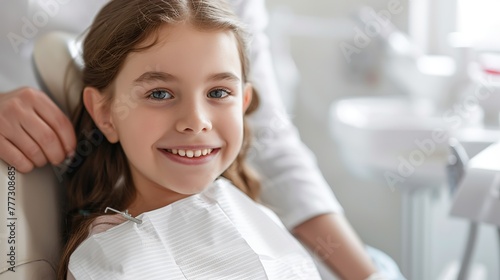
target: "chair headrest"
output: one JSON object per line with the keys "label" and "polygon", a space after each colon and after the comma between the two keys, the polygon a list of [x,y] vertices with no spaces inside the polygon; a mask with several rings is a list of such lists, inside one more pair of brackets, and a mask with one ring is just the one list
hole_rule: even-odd
{"label": "chair headrest", "polygon": [[69,115],[74,111],[80,99],[83,87],[81,76],[81,72],[83,68],[83,62],[81,56],[81,43],[77,35],[61,32],[51,32],[38,39],[35,43],[33,54],[33,61],[35,73],[39,84],[46,93],[50,95],[55,102]]}

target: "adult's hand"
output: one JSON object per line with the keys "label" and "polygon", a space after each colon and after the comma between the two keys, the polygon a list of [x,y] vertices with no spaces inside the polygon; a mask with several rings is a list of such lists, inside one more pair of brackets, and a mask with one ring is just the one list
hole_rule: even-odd
{"label": "adult's hand", "polygon": [[55,164],[59,164],[68,156],[74,152],[76,145],[76,137],[71,122],[66,116],[45,93],[35,89],[27,87],[23,87],[6,93],[0,93],[0,158],[21,172],[29,172],[35,167],[42,167],[48,163]]}

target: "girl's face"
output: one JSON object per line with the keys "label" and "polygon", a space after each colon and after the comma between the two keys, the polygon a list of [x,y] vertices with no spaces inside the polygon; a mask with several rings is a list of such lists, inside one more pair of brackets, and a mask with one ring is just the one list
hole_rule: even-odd
{"label": "girl's face", "polygon": [[[234,161],[240,150],[243,138],[243,115],[251,100],[251,87],[243,83],[242,68],[236,40],[231,32],[213,31],[199,31],[187,24],[173,26],[163,26],[158,33],[158,42],[152,47],[146,50],[129,54],[114,83],[114,97],[107,113],[103,113],[104,123],[109,120],[107,124],[100,128],[111,142],[119,141],[128,159],[137,193],[137,197],[129,210],[134,214],[158,208],[189,195],[200,192],[215,180]],[[154,38],[150,38],[144,45],[150,44]]]}

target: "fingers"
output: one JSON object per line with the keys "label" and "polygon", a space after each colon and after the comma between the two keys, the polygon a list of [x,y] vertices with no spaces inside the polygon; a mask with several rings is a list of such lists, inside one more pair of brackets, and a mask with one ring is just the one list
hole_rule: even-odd
{"label": "fingers", "polygon": [[[44,93],[35,107],[35,111],[40,117],[50,128],[55,134],[63,147],[65,156],[72,154],[74,152],[76,145],[76,137],[74,132],[73,127],[70,121],[66,116]],[[39,140],[43,142],[46,138],[44,137],[53,137],[48,134],[43,134],[38,136],[41,138],[34,137]],[[45,144],[37,141],[41,147],[45,147]]]}
{"label": "fingers", "polygon": [[64,160],[67,154],[60,141],[56,132],[40,117],[33,118],[30,114],[29,118],[21,121],[22,131],[19,133],[23,140],[21,141],[16,141],[17,145],[22,152],[38,167],[45,165],[48,161],[54,165],[58,164]]}
{"label": "fingers", "polygon": [[36,166],[40,167],[49,162],[53,164],[59,164],[70,154],[74,151],[76,144],[76,140],[71,123],[61,110],[42,92],[28,88],[24,88],[5,94],[0,94],[0,158],[12,165],[22,172],[28,172]]}
{"label": "fingers", "polygon": [[7,140],[2,136],[0,136],[0,154],[2,157],[2,159],[10,165],[14,166],[17,170],[23,173],[30,172],[34,167],[33,163],[15,146]]}

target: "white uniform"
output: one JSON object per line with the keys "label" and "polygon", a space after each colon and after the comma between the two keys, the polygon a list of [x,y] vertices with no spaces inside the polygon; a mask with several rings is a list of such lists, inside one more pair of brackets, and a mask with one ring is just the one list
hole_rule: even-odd
{"label": "white uniform", "polygon": [[[232,0],[236,12],[248,26],[254,37],[251,44],[251,80],[260,94],[261,106],[250,119],[255,138],[249,154],[249,159],[263,179],[262,202],[275,211],[282,220],[286,227],[290,229],[314,216],[325,213],[342,212],[341,207],[317,168],[314,156],[300,140],[296,129],[286,116],[284,107],[276,85],[268,47],[268,41],[264,32],[267,22],[264,0]],[[6,92],[22,86],[30,86],[38,88],[32,68],[31,57],[34,39],[46,33],[55,30],[80,33],[89,26],[95,14],[107,0],[12,0],[2,4],[0,11],[0,92]]]}

